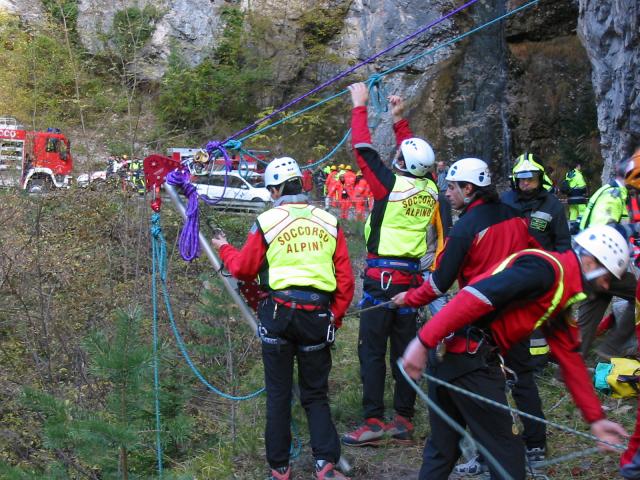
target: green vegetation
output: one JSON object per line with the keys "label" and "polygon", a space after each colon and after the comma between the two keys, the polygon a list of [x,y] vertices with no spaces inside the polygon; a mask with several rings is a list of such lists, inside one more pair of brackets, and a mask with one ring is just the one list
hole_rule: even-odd
{"label": "green vegetation", "polygon": [[232,126],[252,121],[258,111],[258,100],[260,91],[264,86],[269,74],[268,66],[255,57],[245,48],[246,42],[250,40],[244,29],[245,16],[238,8],[226,7],[222,13],[224,29],[220,44],[213,54],[199,65],[191,68],[174,51],[169,60],[169,68],[161,83],[157,107],[159,118],[168,126],[181,130],[199,130],[209,133],[212,129],[230,133],[229,122]]}
{"label": "green vegetation", "polygon": [[[68,191],[44,198],[0,191],[0,305],[0,384],[6,387],[2,394],[3,435],[0,439],[0,477],[9,479],[124,478],[152,478],[156,472],[151,335],[149,207],[145,203],[114,190],[97,191]],[[226,401],[206,390],[195,378],[178,351],[161,304],[160,309],[160,334],[161,434],[163,441],[165,478],[262,478],[266,470],[264,459],[264,396],[238,403]],[[245,394],[260,388],[263,382],[258,342],[243,321],[207,262],[201,259],[187,265],[179,257],[176,241],[182,222],[170,207],[162,210],[162,227],[168,242],[168,284],[176,322],[195,364],[207,380],[228,394]],[[354,315],[346,318],[333,351],[333,368],[330,382],[332,411],[340,434],[360,421],[360,384],[357,354],[358,320]],[[419,441],[412,447],[387,446],[377,449],[344,449],[344,453],[356,469],[353,479],[392,479],[414,475],[421,460],[422,439],[428,434],[426,409],[419,399],[415,421]],[[539,382],[548,419],[587,431],[563,384],[554,379],[551,367]],[[590,478],[611,478],[616,468],[616,457],[596,455],[555,466],[547,472],[554,479],[567,480],[582,472]],[[209,236],[208,225],[223,226],[232,244],[241,245],[254,217],[202,210],[204,234]],[[306,478],[312,462],[304,411],[295,404],[294,419],[302,445],[301,455],[294,460],[295,480]],[[591,447],[584,440],[550,429],[551,457]],[[357,278],[360,272],[363,253],[361,223],[344,223]],[[609,417],[632,428],[635,403],[604,398]],[[386,404],[391,405],[391,381],[389,377]]]}
{"label": "green vegetation", "polygon": [[154,7],[150,5],[146,5],[142,10],[136,7],[132,7],[116,12],[113,22],[111,38],[115,46],[116,51],[123,57],[129,61],[133,60],[133,56],[144,46],[155,30],[154,22],[158,18],[159,14],[158,10]]}

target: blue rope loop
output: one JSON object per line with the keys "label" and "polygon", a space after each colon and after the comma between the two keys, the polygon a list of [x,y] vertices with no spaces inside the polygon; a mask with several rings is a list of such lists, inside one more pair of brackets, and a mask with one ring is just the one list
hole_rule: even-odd
{"label": "blue rope loop", "polygon": [[367,82],[370,95],[370,103],[373,109],[378,113],[389,112],[388,103],[388,93],[383,81],[384,75],[382,74],[374,74],[369,78]]}
{"label": "blue rope loop", "polygon": [[165,307],[172,331],[181,354],[196,377],[207,389],[228,400],[235,401],[240,401],[254,398],[263,393],[266,389],[262,388],[248,395],[235,396],[223,392],[207,381],[193,362],[190,355],[187,350],[185,343],[179,331],[174,317],[169,295],[167,284],[166,242],[159,224],[159,214],[154,212],[152,219],[152,248],[154,263],[159,266],[162,291]]}

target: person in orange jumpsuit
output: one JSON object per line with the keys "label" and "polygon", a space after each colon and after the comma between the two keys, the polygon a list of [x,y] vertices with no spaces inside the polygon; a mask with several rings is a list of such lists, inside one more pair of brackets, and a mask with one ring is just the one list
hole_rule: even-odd
{"label": "person in orange jumpsuit", "polygon": [[371,196],[369,185],[360,172],[356,176],[356,183],[354,189],[354,197],[353,202],[357,221],[365,221],[367,213],[366,207],[369,195]]}
{"label": "person in orange jumpsuit", "polygon": [[337,191],[338,205],[340,209],[340,219],[348,219],[351,206],[352,203],[353,189],[347,182],[346,176],[346,172],[338,174]]}
{"label": "person in orange jumpsuit", "polygon": [[326,191],[325,208],[336,207],[337,205],[337,193],[339,181],[337,177],[338,175],[338,171],[336,166],[332,164],[330,173],[328,175],[325,183]]}

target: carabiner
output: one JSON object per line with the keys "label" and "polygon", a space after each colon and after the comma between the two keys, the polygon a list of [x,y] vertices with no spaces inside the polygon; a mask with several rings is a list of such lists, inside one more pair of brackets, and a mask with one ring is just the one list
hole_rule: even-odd
{"label": "carabiner", "polygon": [[467,332],[466,345],[466,353],[472,355],[473,355],[477,354],[479,350],[484,343],[485,340],[484,337],[478,342],[476,347],[472,352],[470,349],[470,340],[469,335]]}
{"label": "carabiner", "polygon": [[330,323],[328,327],[326,341],[329,345],[330,344],[334,343],[335,339],[335,327],[333,323]]}
{"label": "carabiner", "polygon": [[[500,368],[505,378],[505,382],[511,387],[516,384],[517,384],[518,380],[518,376],[516,372],[510,368],[506,366],[504,359],[501,354],[497,353],[500,364]],[[511,379],[508,378],[511,377]]]}
{"label": "carabiner", "polygon": [[[382,290],[384,291],[388,290],[388,289],[391,284],[392,280],[392,273],[388,271],[385,270],[381,272],[380,277],[380,285]],[[389,276],[385,283],[385,275]]]}

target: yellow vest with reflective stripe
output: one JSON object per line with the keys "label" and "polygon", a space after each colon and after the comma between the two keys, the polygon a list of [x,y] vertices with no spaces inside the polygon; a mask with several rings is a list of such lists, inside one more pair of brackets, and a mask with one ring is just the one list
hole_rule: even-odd
{"label": "yellow vest with reflective stripe", "polygon": [[[496,274],[505,269],[516,256],[521,256],[522,254],[531,253],[546,257],[554,262],[558,268],[559,276],[556,289],[551,299],[550,305],[547,310],[536,322],[534,329],[540,327],[556,310],[560,304],[564,293],[564,272],[561,262],[546,251],[535,249],[525,249],[506,258],[491,274]],[[586,295],[581,292],[568,299],[562,308],[567,308],[577,302],[585,299]]]}
{"label": "yellow vest with reflective stripe", "polygon": [[261,214],[257,220],[268,246],[266,254],[267,264],[266,281],[272,290],[280,290],[293,287],[307,287],[332,293],[337,287],[333,259],[337,242],[337,218],[318,208],[307,205],[287,204],[271,209]]}
{"label": "yellow vest with reflective stripe", "polygon": [[[414,178],[397,175],[393,189],[389,194],[383,217],[380,225],[372,228],[379,228],[379,241],[376,251],[371,252],[383,257],[404,257],[418,259],[426,253],[427,247],[427,229],[437,206],[438,190],[436,184],[428,178]],[[365,227],[365,239],[368,245],[372,231],[371,215],[369,215]]]}

